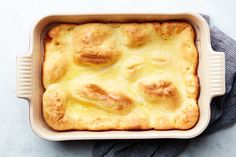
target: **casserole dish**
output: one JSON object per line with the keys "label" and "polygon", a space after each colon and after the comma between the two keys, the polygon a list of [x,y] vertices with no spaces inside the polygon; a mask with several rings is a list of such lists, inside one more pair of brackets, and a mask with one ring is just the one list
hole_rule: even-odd
{"label": "casserole dish", "polygon": [[[28,100],[30,105],[30,120],[31,126],[35,133],[44,139],[56,141],[67,140],[102,139],[129,139],[174,138],[191,138],[195,137],[205,130],[210,120],[210,102],[213,97],[224,94],[225,90],[225,64],[224,53],[220,52],[214,52],[211,47],[210,42],[210,34],[208,26],[203,17],[195,13],[177,13],[165,14],[157,13],[155,14],[110,14],[78,15],[74,14],[68,15],[53,15],[47,16],[39,20],[33,28],[30,37],[30,48],[28,53],[17,57],[17,96]],[[139,131],[102,131],[98,132],[90,131],[71,131],[61,132],[55,131],[48,127],[43,118],[42,109],[42,95],[44,91],[42,83],[42,67],[44,55],[43,40],[45,33],[54,23],[77,23],[100,22],[135,22],[162,21],[184,21],[189,23],[194,27],[196,35],[196,46],[198,50],[199,56],[198,74],[200,85],[200,93],[198,101],[200,114],[199,120],[195,126],[188,130],[177,130],[159,131],[155,130]]]}

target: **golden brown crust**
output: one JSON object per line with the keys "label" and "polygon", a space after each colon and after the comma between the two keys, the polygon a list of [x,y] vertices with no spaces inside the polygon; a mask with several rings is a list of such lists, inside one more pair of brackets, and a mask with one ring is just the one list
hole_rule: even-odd
{"label": "golden brown crust", "polygon": [[111,35],[111,27],[110,29],[109,25],[103,24],[92,24],[88,25],[83,29],[76,31],[75,42],[77,42],[77,44],[81,44],[85,46],[97,46],[102,44],[105,40],[107,38]]}
{"label": "golden brown crust", "polygon": [[84,84],[86,85],[79,86],[75,92],[79,99],[82,100],[93,103],[96,102],[96,105],[106,110],[106,109],[110,111],[114,111],[118,113],[121,113],[128,110],[129,109],[133,106],[133,102],[131,98],[122,93],[116,93],[108,92],[97,85],[95,84]]}
{"label": "golden brown crust", "polygon": [[54,129],[57,130],[64,130],[65,127],[70,128],[70,125],[68,120],[64,118],[67,104],[67,97],[65,93],[61,90],[56,88],[59,88],[55,86],[52,86],[44,93],[43,98],[43,112],[44,118],[49,125],[50,126]]}
{"label": "golden brown crust", "polygon": [[176,34],[178,34],[182,31],[187,28],[191,28],[193,27],[189,24],[185,22],[166,22],[161,24],[162,29],[162,33],[165,33],[169,35]]}
{"label": "golden brown crust", "polygon": [[65,33],[70,31],[76,27],[78,25],[72,24],[61,24],[59,25],[53,27],[53,28],[49,30],[48,35],[50,38],[56,38],[61,35]]}
{"label": "golden brown crust", "polygon": [[182,103],[182,99],[180,94],[173,82],[165,80],[161,80],[153,82],[151,81],[145,82],[141,82],[138,84],[139,88],[139,89],[146,100],[147,101],[152,105],[158,106],[161,104],[162,104],[162,108],[161,106],[160,110],[170,111],[174,111],[178,109],[181,105]]}
{"label": "golden brown crust", "polygon": [[123,26],[123,32],[124,34],[127,38],[126,45],[130,47],[135,47],[140,46],[144,44],[150,40],[151,32],[152,34],[151,27],[149,24],[137,24],[133,23],[135,24],[127,24]]}
{"label": "golden brown crust", "polygon": [[144,118],[135,118],[131,117],[133,118],[127,119],[122,123],[121,121],[120,126],[122,129],[123,130],[141,130],[150,129],[150,126],[147,118],[146,117]]}
{"label": "golden brown crust", "polygon": [[186,89],[188,98],[191,98],[196,100],[198,98],[199,94],[199,87],[200,89],[199,84],[198,77],[195,75],[186,75],[185,78],[186,87],[189,87],[187,88]]}
{"label": "golden brown crust", "polygon": [[162,38],[162,39],[166,40],[170,39],[174,36],[177,35],[183,31],[183,30],[188,29],[193,32],[192,27],[190,24],[183,22],[165,22],[160,24],[155,24],[155,28],[156,32],[160,34]]}
{"label": "golden brown crust", "polygon": [[183,130],[192,128],[197,122],[199,116],[199,112],[197,102],[200,87],[197,75],[198,53],[194,44],[195,34],[191,25],[185,22],[165,22],[163,23],[153,22],[151,23],[114,23],[60,24],[49,30],[44,40],[45,58],[43,65],[43,83],[46,91],[43,96],[43,112],[44,118],[48,125],[56,130],[140,130],[153,129],[160,130],[179,129]]}
{"label": "golden brown crust", "polygon": [[63,58],[63,56],[58,55],[54,55],[49,58],[51,59],[46,59],[44,63],[43,72],[43,83],[45,88],[46,88],[51,84],[56,82],[60,80],[66,72],[67,65],[67,61]]}
{"label": "golden brown crust", "polygon": [[155,123],[153,124],[153,128],[159,130],[165,130],[174,129],[174,127],[172,123],[171,124],[171,119],[167,116],[169,115],[161,115],[163,116],[159,116],[155,119]]}
{"label": "golden brown crust", "polygon": [[199,115],[199,111],[197,105],[195,104],[188,104],[188,106],[178,113],[176,114],[175,119],[175,128],[184,129],[189,129],[195,125],[198,120]]}
{"label": "golden brown crust", "polygon": [[139,88],[146,94],[151,96],[160,97],[175,97],[177,92],[175,87],[172,82],[161,80],[160,81],[149,84],[146,85],[141,83],[139,84]]}
{"label": "golden brown crust", "polygon": [[109,49],[108,50],[104,49],[101,49],[97,47],[92,47],[94,48],[82,48],[81,51],[78,52],[74,54],[74,59],[77,64],[91,65],[98,66],[107,66],[113,64],[118,58],[120,54],[118,51]]}

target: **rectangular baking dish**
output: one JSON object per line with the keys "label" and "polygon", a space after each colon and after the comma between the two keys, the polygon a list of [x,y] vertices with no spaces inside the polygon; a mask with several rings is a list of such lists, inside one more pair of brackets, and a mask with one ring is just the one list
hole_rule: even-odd
{"label": "rectangular baking dish", "polygon": [[[28,100],[29,104],[30,114],[29,114],[31,126],[34,132],[39,136],[44,139],[55,141],[70,140],[110,139],[149,139],[172,138],[191,138],[195,137],[204,131],[208,124],[210,119],[210,103],[212,98],[216,96],[223,95],[225,92],[225,60],[224,53],[220,52],[214,52],[211,47],[210,38],[210,34],[208,24],[202,16],[196,13],[173,13],[169,14],[163,13],[153,13],[149,14],[144,14],[85,14],[63,14],[51,15],[44,17],[37,22],[33,28],[30,35],[30,48],[28,53],[17,57],[17,96]],[[200,95],[198,100],[200,112],[200,117],[198,122],[192,129],[186,130],[179,130],[159,131],[155,130],[141,131],[102,131],[98,132],[92,131],[69,131],[61,132],[55,131],[48,127],[43,118],[41,101],[44,90],[41,79],[43,58],[44,56],[42,39],[48,27],[54,23],[66,22],[73,23],[102,22],[136,22],[159,21],[171,21],[173,20],[189,22],[194,27],[196,34],[196,44],[199,54],[198,74],[200,83]]]}

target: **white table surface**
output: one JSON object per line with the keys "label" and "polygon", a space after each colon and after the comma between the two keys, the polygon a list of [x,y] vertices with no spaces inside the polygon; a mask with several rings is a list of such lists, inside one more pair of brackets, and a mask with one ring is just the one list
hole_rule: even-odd
{"label": "white table surface", "polygon": [[[201,0],[196,1],[184,0],[161,1],[155,0],[93,0],[37,0],[2,0],[0,4],[0,54],[0,80],[1,84],[0,91],[1,102],[0,107],[0,157],[14,156],[25,157],[64,157],[77,157],[90,156],[94,145],[94,141],[52,142],[43,140],[34,134],[29,125],[29,107],[27,101],[16,98],[15,93],[16,82],[15,77],[16,77],[15,66],[16,56],[27,52],[29,45],[29,38],[28,34],[33,23],[37,18],[50,13],[59,12],[93,13],[100,12],[162,12],[189,11],[194,11],[211,15],[212,23],[236,40],[236,1],[232,0],[209,0],[207,1]],[[203,157],[224,156],[236,156],[236,126],[220,131],[207,137],[194,140],[184,152],[179,156],[186,157],[190,156],[192,157],[199,156]]]}

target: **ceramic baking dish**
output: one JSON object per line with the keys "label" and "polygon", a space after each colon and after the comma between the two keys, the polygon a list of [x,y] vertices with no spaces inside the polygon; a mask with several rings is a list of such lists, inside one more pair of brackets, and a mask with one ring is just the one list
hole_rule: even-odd
{"label": "ceramic baking dish", "polygon": [[[169,14],[157,13],[153,14],[92,14],[88,15],[74,14],[64,14],[52,15],[44,17],[37,22],[33,28],[30,37],[30,48],[28,53],[17,57],[17,96],[28,100],[30,111],[30,119],[31,127],[37,135],[45,139],[55,141],[69,140],[108,139],[142,139],[175,138],[192,138],[202,133],[209,123],[210,117],[210,102],[213,97],[225,94],[225,60],[224,53],[220,52],[214,52],[211,47],[209,27],[203,17],[196,13],[173,13]],[[198,74],[200,82],[200,95],[198,100],[200,112],[200,117],[198,123],[191,129],[182,131],[180,130],[158,131],[154,130],[142,131],[101,131],[97,132],[93,131],[69,131],[61,132],[55,131],[48,127],[43,118],[41,101],[44,90],[41,79],[43,58],[44,54],[42,39],[48,27],[54,23],[66,22],[73,23],[100,22],[136,22],[159,21],[171,21],[185,21],[189,23],[194,27],[196,34],[196,44],[199,54]]]}

